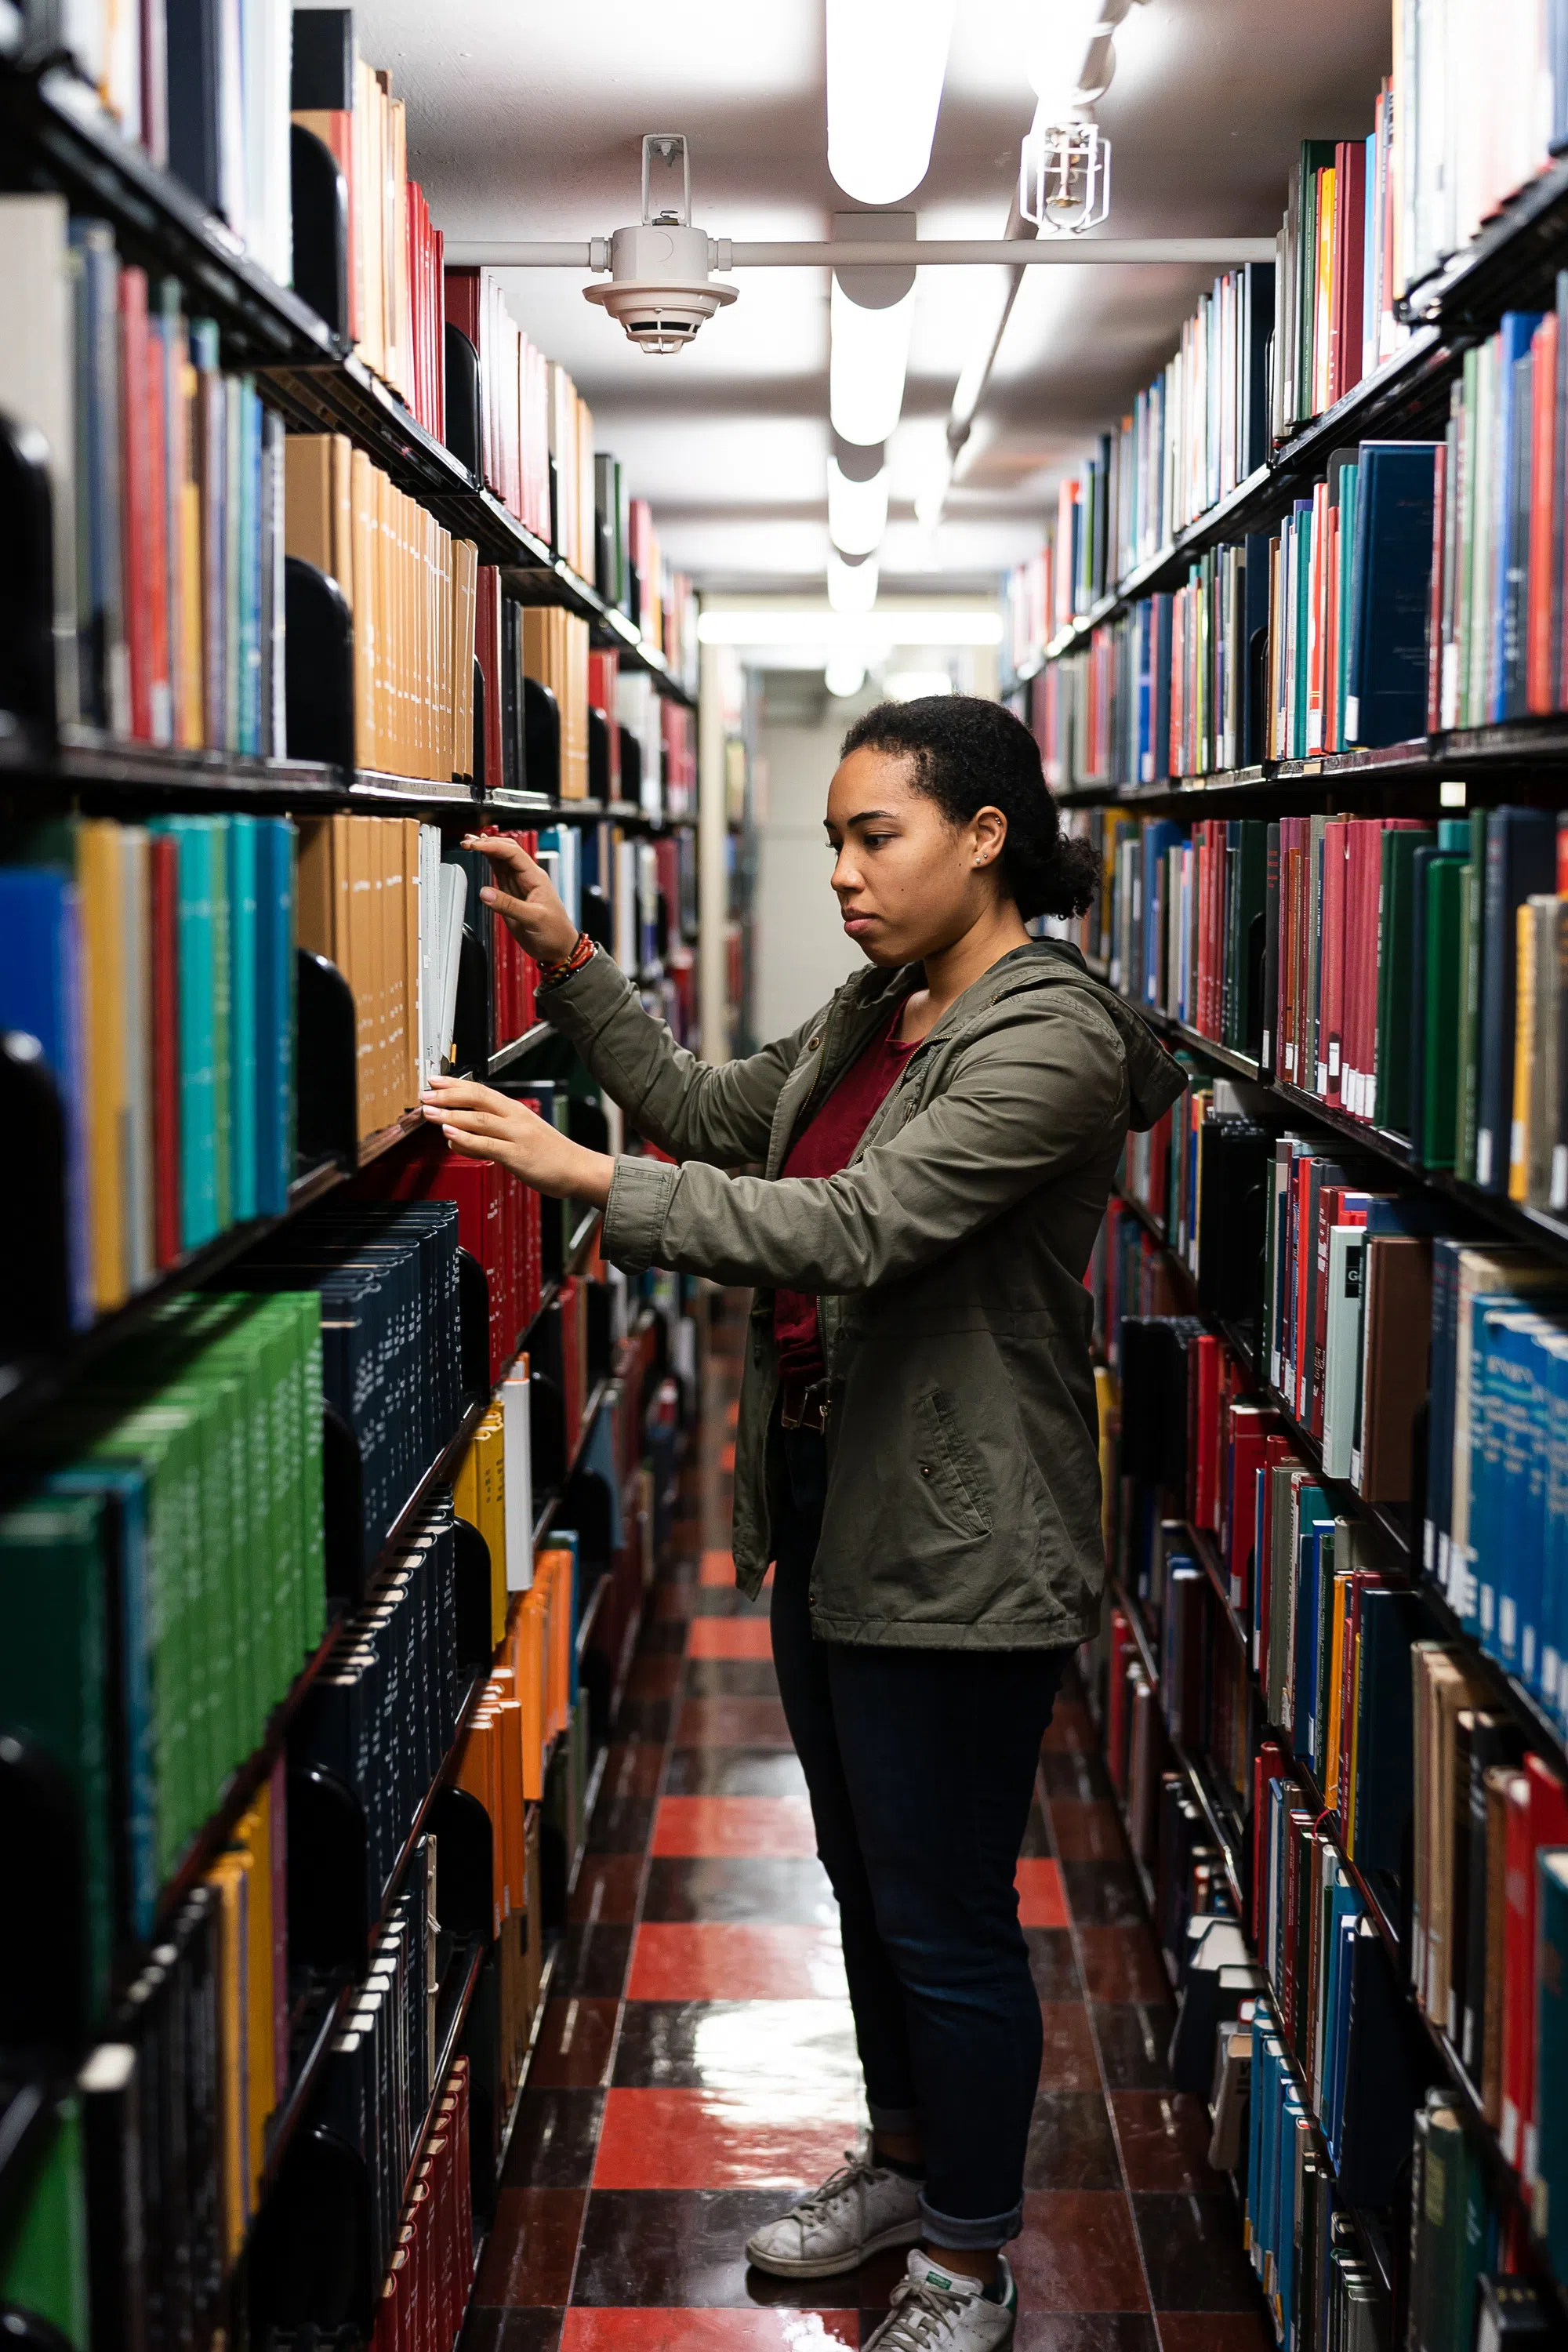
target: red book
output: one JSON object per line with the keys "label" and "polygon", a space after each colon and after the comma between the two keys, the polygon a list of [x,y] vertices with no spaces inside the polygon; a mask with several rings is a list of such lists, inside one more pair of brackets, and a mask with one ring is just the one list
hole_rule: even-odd
{"label": "red book", "polygon": [[1362,380],[1363,362],[1365,237],[1365,143],[1360,140],[1337,143],[1335,163],[1334,299],[1338,316],[1331,399],[1338,401]]}
{"label": "red book", "polygon": [[159,1266],[172,1265],[181,1253],[180,1023],[179,999],[177,845],[173,836],[153,833],[149,845],[152,1010],[151,1026],[155,1254]]}
{"label": "red book", "polygon": [[1556,707],[1552,673],[1552,520],[1554,509],[1555,425],[1558,393],[1559,321],[1555,312],[1549,312],[1537,329],[1531,345],[1532,373],[1531,451],[1527,584],[1526,709],[1532,713],[1549,713]]}
{"label": "red book", "polygon": [[371,2352],[404,2352],[399,2320],[403,2273],[405,2266],[405,2258],[400,2254],[395,2256],[382,2289],[372,2336]]}
{"label": "red book", "polygon": [[1279,1436],[1277,1416],[1268,1408],[1254,1404],[1236,1403],[1229,1412],[1230,1444],[1224,1490],[1225,1508],[1221,1537],[1230,1601],[1245,1622],[1249,1609],[1256,1571],[1255,1552],[1258,1527],[1258,1480],[1266,1460],[1268,1440]]}
{"label": "red book", "polygon": [[1534,2093],[1537,1986],[1536,1982],[1537,1853],[1542,1847],[1568,1844],[1568,1789],[1538,1755],[1529,1754],[1509,1783],[1505,1857],[1505,1906],[1500,2137],[1505,2158],[1529,2179],[1533,2177],[1535,2154]]}
{"label": "red book", "polygon": [[1204,1334],[1188,1341],[1189,1444],[1189,1477],[1190,1507],[1194,1525],[1213,1531],[1217,1522],[1217,1441],[1223,1343],[1212,1334]]}
{"label": "red book", "polygon": [[1321,1013],[1319,1023],[1317,1090],[1328,1103],[1337,1107],[1342,1100],[1343,1055],[1345,889],[1348,819],[1331,818],[1323,832],[1319,980]]}
{"label": "red book", "polygon": [[152,681],[153,677],[152,587],[148,560],[153,488],[149,468],[148,383],[150,371],[146,275],[141,268],[127,265],[120,273],[121,375],[121,553],[125,635],[130,689],[130,732],[136,740],[153,741]]}

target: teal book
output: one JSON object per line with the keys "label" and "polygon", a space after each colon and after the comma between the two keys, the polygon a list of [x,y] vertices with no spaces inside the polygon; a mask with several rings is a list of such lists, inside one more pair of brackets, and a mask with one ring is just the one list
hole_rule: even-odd
{"label": "teal book", "polygon": [[257,819],[258,960],[255,1059],[257,1158],[256,1214],[268,1216],[283,1213],[294,1169],[295,1097],[295,967],[294,825],[285,818]]}
{"label": "teal book", "polygon": [[107,1997],[115,1943],[110,1770],[104,1728],[108,1656],[104,1601],[103,1505],[99,1496],[36,1493],[0,1513],[0,1620],[6,1631],[0,1647],[0,1730],[37,1748],[58,1767],[70,1790],[79,1827],[85,1886],[83,1949],[77,1957],[85,2014],[98,2015]]}
{"label": "teal book", "polygon": [[1415,861],[1415,975],[1412,997],[1410,1133],[1416,1160],[1428,1168],[1452,1168],[1455,1154],[1458,1076],[1453,1052],[1459,1027],[1461,982],[1459,931],[1461,856],[1440,847],[1418,850]]}
{"label": "teal book", "polygon": [[1537,2138],[1534,2221],[1538,2234],[1546,2242],[1555,2276],[1568,2276],[1568,2101],[1562,2093],[1568,2077],[1568,1848],[1550,1847],[1537,1853],[1538,1937],[1535,2108]]}
{"label": "teal book", "polygon": [[231,1222],[243,1222],[258,1215],[258,1060],[259,1008],[258,820],[244,814],[227,818],[231,1064],[230,1143]]}
{"label": "teal book", "polygon": [[150,830],[173,836],[176,843],[179,1061],[180,1240],[184,1252],[199,1247],[220,1232],[215,1062],[216,1045],[215,1019],[218,985],[214,907],[213,840],[210,820],[184,816],[154,821]]}
{"label": "teal book", "polygon": [[1385,830],[1383,836],[1381,870],[1375,1106],[1375,1124],[1405,1136],[1412,1132],[1411,990],[1415,959],[1415,861],[1418,851],[1435,846],[1434,833],[1424,828]]}
{"label": "teal book", "polygon": [[233,1190],[234,1049],[230,861],[227,836],[234,819],[220,817],[200,821],[212,828],[211,854],[214,997],[212,1009],[214,1090],[213,1102],[218,1231],[226,1230],[234,1221]]}

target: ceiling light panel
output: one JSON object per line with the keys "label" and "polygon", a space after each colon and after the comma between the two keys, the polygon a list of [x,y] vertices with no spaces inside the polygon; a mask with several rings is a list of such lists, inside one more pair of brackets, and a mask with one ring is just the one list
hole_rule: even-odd
{"label": "ceiling light panel", "polygon": [[893,204],[912,192],[924,178],[929,165],[953,21],[955,0],[826,0],[827,140],[829,170],[839,189],[860,205]]}
{"label": "ceiling light panel", "polygon": [[869,613],[876,601],[879,579],[878,561],[872,555],[858,562],[849,562],[830,548],[826,569],[826,591],[830,607],[837,614],[859,614]]}
{"label": "ceiling light panel", "polygon": [[914,287],[899,301],[879,309],[865,309],[847,295],[836,276],[833,280],[830,305],[829,415],[834,430],[846,441],[866,446],[885,441],[897,425],[902,404],[915,297]]}
{"label": "ceiling light panel", "polygon": [[828,458],[828,534],[835,547],[846,555],[863,556],[872,553],[879,544],[888,521],[888,480],[885,467],[865,481],[850,479],[840,468],[835,458]]}

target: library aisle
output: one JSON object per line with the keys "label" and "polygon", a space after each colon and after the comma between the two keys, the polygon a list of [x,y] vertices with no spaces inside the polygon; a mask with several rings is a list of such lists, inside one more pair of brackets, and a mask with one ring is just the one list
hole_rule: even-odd
{"label": "library aisle", "polygon": [[[833,1902],[816,1849],[801,1769],[789,1744],[771,1661],[765,1597],[752,1604],[735,1591],[729,1551],[730,1464],[745,1301],[734,1292],[714,1297],[702,1400],[668,1560],[655,1586],[613,1735],[463,2341],[464,2352],[795,2352],[818,2343],[858,2346],[883,2318],[904,2258],[890,2252],[842,2277],[797,2285],[748,2268],[743,2242],[757,2227],[837,2164],[864,2127],[864,2107]],[[1020,1906],[1046,2029],[1046,2053],[1027,2166],[1024,2233],[1010,2250],[1020,2294],[1019,2352],[1262,2352],[1272,2341],[1241,2242],[1230,2180],[1206,2166],[1209,2123],[1201,2099],[1173,2092],[1164,2062],[1173,2010],[1089,1715],[1077,1694],[1058,1701],[1019,1870]]]}

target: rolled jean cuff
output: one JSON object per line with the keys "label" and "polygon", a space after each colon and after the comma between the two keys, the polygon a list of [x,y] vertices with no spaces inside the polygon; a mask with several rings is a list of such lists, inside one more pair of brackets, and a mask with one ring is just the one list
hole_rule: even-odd
{"label": "rolled jean cuff", "polygon": [[945,2216],[932,2207],[922,2192],[920,2206],[928,2242],[937,2247],[956,2251],[995,2250],[1020,2235],[1022,2227],[1023,2206],[1021,2199],[1009,2212],[990,2218],[972,2219]]}
{"label": "rolled jean cuff", "polygon": [[868,2099],[868,2108],[873,2133],[900,2136],[918,2134],[921,2128],[920,2112],[913,2108],[899,2108],[881,2106]]}

